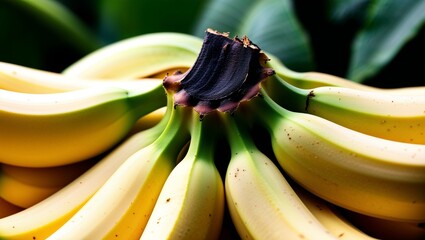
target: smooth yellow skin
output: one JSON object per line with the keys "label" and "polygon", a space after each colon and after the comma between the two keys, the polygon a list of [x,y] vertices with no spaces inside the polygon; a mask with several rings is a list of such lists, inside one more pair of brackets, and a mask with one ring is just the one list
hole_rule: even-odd
{"label": "smooth yellow skin", "polygon": [[327,119],[333,122],[354,130],[374,136],[391,140],[412,143],[425,144],[425,95],[419,96],[398,96],[380,93],[367,92],[345,88],[331,87],[321,87],[313,90],[314,96],[310,98],[307,112]]}
{"label": "smooth yellow skin", "polygon": [[140,239],[144,240],[153,239],[218,239],[221,227],[224,208],[224,190],[223,183],[219,174],[215,166],[201,160],[194,160],[185,158],[174,168],[163,187],[144,231]]}
{"label": "smooth yellow skin", "polygon": [[34,93],[38,94],[66,92],[85,88],[105,86],[118,87],[129,89],[140,87],[140,83],[135,82],[135,80],[142,81],[160,81],[164,78],[139,78],[135,79],[123,78],[119,78],[120,81],[111,81],[110,79],[94,78],[73,77],[58,73],[41,70],[4,62],[0,62],[0,89],[16,92],[27,93]]}
{"label": "smooth yellow skin", "polygon": [[354,131],[313,115],[298,113],[288,113],[272,127],[273,145],[274,152],[282,168],[299,183],[310,191],[337,205],[366,214],[394,220],[420,222],[425,220],[425,168],[425,145],[403,143],[377,138]]}
{"label": "smooth yellow skin", "polygon": [[175,33],[153,33],[135,37],[120,41],[100,49],[88,55],[64,70],[64,74],[68,76],[90,78],[105,78],[109,79],[136,78],[142,78],[151,76],[170,69],[190,68],[194,63],[201,48],[202,43],[202,39],[185,34]]}
{"label": "smooth yellow skin", "polygon": [[17,206],[12,204],[9,202],[0,197],[0,219],[11,215],[23,210],[23,208]]}
{"label": "smooth yellow skin", "polygon": [[61,189],[61,186],[41,186],[33,185],[29,183],[25,183],[5,174],[0,174],[0,197],[11,203],[15,205],[23,208],[27,208],[32,206],[46,198]]}
{"label": "smooth yellow skin", "polygon": [[348,240],[372,240],[377,238],[372,237],[361,231],[357,228],[344,217],[342,215],[334,206],[303,189],[299,186],[293,186],[296,184],[291,184],[291,185],[298,196],[304,204],[318,220],[329,232],[339,239]]}
{"label": "smooth yellow skin", "polygon": [[35,205],[16,214],[10,216],[6,218],[0,219],[0,239],[31,239],[34,237],[37,239],[45,239],[58,229],[79,210],[125,160],[133,154],[156,139],[160,131],[145,131],[136,134],[127,139],[109,154],[79,177],[56,193],[46,199]]}
{"label": "smooth yellow skin", "polygon": [[24,183],[44,187],[62,187],[69,183],[86,171],[96,163],[99,159],[93,159],[84,161],[68,165],[64,165],[55,167],[37,168],[23,167],[5,164],[0,165],[2,173],[12,177]]}
{"label": "smooth yellow skin", "polygon": [[106,182],[75,215],[47,239],[59,239],[63,240],[68,239],[114,239],[118,238],[127,239],[134,239],[140,236],[148,220],[161,189],[166,179],[173,167],[173,161],[159,156],[154,146],[149,146],[135,153],[122,164]]}
{"label": "smooth yellow skin", "polygon": [[[83,89],[70,92],[41,95],[5,92],[9,94],[1,97],[1,102],[5,104],[0,106],[0,145],[3,149],[0,153],[0,162],[12,165],[31,167],[49,167],[69,164],[88,159],[105,151],[124,138],[145,108],[156,105],[161,102],[160,98],[156,104],[150,100],[145,105],[133,101],[145,96],[153,97],[157,95],[146,95],[153,87],[157,87],[156,94],[161,93],[160,83],[156,82],[149,85],[142,85],[132,91],[139,94],[133,98],[126,89],[105,87]],[[26,103],[26,99],[30,99],[30,103]]]}

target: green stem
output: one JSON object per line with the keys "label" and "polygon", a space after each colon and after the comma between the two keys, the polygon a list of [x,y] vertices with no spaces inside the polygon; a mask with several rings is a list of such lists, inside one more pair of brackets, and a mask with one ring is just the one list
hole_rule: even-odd
{"label": "green stem", "polygon": [[257,97],[256,99],[251,100],[249,105],[246,106],[247,109],[244,109],[244,116],[251,121],[259,121],[262,126],[266,127],[269,132],[273,133],[274,129],[283,118],[287,118],[294,113],[286,109],[281,106],[272,99],[263,88],[261,91],[261,97]]}
{"label": "green stem", "polygon": [[188,151],[187,156],[193,156],[197,159],[211,160],[212,162],[217,139],[217,134],[219,130],[217,126],[217,114],[213,113],[206,116],[201,120],[199,115],[193,111],[191,123],[191,140]]}
{"label": "green stem", "polygon": [[256,147],[253,141],[251,136],[247,130],[247,126],[243,119],[238,115],[236,114],[232,116],[227,114],[222,117],[226,130],[226,132],[230,146],[232,155],[236,155],[239,153],[249,151],[253,151]]}
{"label": "green stem", "polygon": [[311,95],[311,90],[307,90],[298,88],[288,83],[275,74],[269,78],[264,84],[264,88],[269,95],[274,100],[280,105],[284,107],[293,111],[302,112],[306,112],[308,104],[308,101]]}
{"label": "green stem", "polygon": [[167,112],[169,108],[171,110],[170,115],[164,130],[161,134],[153,143],[159,149],[163,149],[163,154],[166,154],[169,158],[167,159],[176,159],[178,154],[181,150],[184,145],[189,139],[190,136],[188,126],[189,117],[191,116],[192,110],[190,109],[179,107],[175,108],[173,102],[173,95],[167,95]]}
{"label": "green stem", "polygon": [[169,105],[173,106],[173,102],[170,103],[172,100],[167,100],[167,95],[162,84],[157,84],[159,85],[148,91],[134,92],[129,91],[129,100],[132,111],[136,119],[142,117],[151,112],[164,106]]}

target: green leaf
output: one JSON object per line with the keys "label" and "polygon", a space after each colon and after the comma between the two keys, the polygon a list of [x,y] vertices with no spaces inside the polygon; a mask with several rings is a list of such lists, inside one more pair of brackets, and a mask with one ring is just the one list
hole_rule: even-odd
{"label": "green leaf", "polygon": [[6,0],[10,3],[21,9],[28,14],[33,16],[43,23],[44,25],[48,27],[70,45],[71,45],[83,53],[88,53],[100,47],[100,42],[94,34],[85,26],[83,22],[59,2],[51,0]]}
{"label": "green leaf", "polygon": [[290,0],[264,0],[260,1],[252,0],[247,1],[241,0],[217,0],[211,2],[201,17],[201,20],[195,29],[194,33],[199,36],[203,36],[206,28],[212,28],[221,32],[229,32],[240,36],[246,35],[256,44],[266,51],[281,59],[286,66],[294,70],[301,71],[311,70],[314,66],[311,49],[308,37],[297,18]]}
{"label": "green leaf", "polygon": [[369,11],[367,24],[354,40],[351,59],[347,78],[354,80],[352,81],[362,82],[378,73],[386,64],[393,59],[406,42],[413,38],[420,29],[425,20],[425,0],[405,0],[401,1],[393,0],[379,0]]}
{"label": "green leaf", "polygon": [[327,16],[330,21],[341,23],[346,21],[349,19],[354,18],[362,21],[366,11],[367,6],[373,2],[370,0],[327,0]]}
{"label": "green leaf", "polygon": [[122,39],[147,33],[158,32],[178,32],[187,33],[192,31],[196,19],[206,0],[200,0],[196,1],[190,0],[182,0],[178,1],[172,0],[118,0],[100,0],[99,4],[100,30],[103,37],[108,42],[113,42]]}

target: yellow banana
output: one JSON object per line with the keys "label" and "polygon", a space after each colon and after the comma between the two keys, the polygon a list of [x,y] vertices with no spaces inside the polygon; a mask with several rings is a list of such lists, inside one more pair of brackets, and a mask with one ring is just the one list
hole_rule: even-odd
{"label": "yellow banana", "polygon": [[62,187],[68,184],[87,170],[93,165],[94,165],[97,160],[96,158],[68,165],[64,165],[55,167],[39,168],[35,168],[23,167],[5,164],[1,164],[1,169],[2,173],[12,177],[13,178],[24,183],[33,185],[49,187]]}
{"label": "yellow banana", "polygon": [[184,123],[186,121],[185,112],[180,108],[175,109],[171,103],[172,114],[171,112],[170,120],[162,134],[151,144],[133,154],[123,163],[103,185],[87,202],[80,210],[76,213],[60,228],[46,239],[52,240],[56,239],[60,240],[73,239],[135,239],[140,237],[147,222],[163,185],[174,166],[178,154],[181,148],[188,139],[187,128]]}
{"label": "yellow banana", "polygon": [[256,148],[246,131],[241,129],[241,121],[236,124],[229,118],[226,119],[230,145],[232,152],[225,179],[225,189],[228,208],[234,224],[241,238],[248,239],[335,239],[310,212],[298,197],[277,167],[270,159]]}
{"label": "yellow banana", "polygon": [[396,88],[391,88],[387,89],[374,87],[351,81],[348,79],[343,78],[333,75],[325,73],[317,72],[299,72],[293,71],[289,69],[276,57],[269,53],[267,54],[270,58],[272,60],[268,62],[268,65],[273,68],[278,76],[290,84],[303,89],[309,89],[326,86],[332,86],[349,88],[368,91],[384,93],[388,94],[401,95],[411,96],[418,95],[425,95],[425,86],[408,87]]}
{"label": "yellow banana", "polygon": [[152,128],[135,134],[121,143],[101,160],[75,180],[54,194],[44,200],[33,206],[10,216],[0,219],[0,239],[8,239],[12,240],[27,239],[45,239],[58,229],[77,212],[106,181],[121,164],[134,153],[153,142],[162,133],[168,118],[168,113],[159,124]]}
{"label": "yellow banana", "polygon": [[161,239],[218,239],[223,218],[224,208],[224,189],[222,180],[220,175],[214,164],[214,145],[215,140],[213,135],[215,130],[213,116],[207,116],[201,122],[197,114],[193,114],[191,129],[191,139],[188,151],[185,156],[172,171],[165,183],[163,187],[144,231],[140,239],[152,240]]}
{"label": "yellow banana", "polygon": [[377,238],[372,237],[361,231],[357,228],[342,215],[335,207],[335,206],[321,199],[302,188],[294,183],[291,185],[298,196],[304,204],[319,221],[331,234],[335,236],[339,239],[350,240],[372,240]]}
{"label": "yellow banana", "polygon": [[6,164],[2,164],[1,167],[2,172],[0,176],[0,196],[15,205],[24,208],[28,208],[46,198],[56,192],[76,178],[89,168],[95,161],[95,159],[92,160],[79,162],[74,164],[48,168],[32,168],[15,166]]}
{"label": "yellow banana", "polygon": [[273,77],[265,84],[267,91],[274,100],[284,107],[292,111],[307,112],[322,117],[351,129],[370,135],[391,140],[412,143],[425,144],[425,95],[400,96],[384,93],[367,91],[341,87],[320,87],[312,89],[303,89],[297,88],[287,83],[278,77]]}
{"label": "yellow banana", "polygon": [[347,219],[350,221],[360,229],[370,235],[380,239],[403,240],[421,240],[425,239],[425,230],[424,223],[414,223],[394,221],[382,219],[360,214],[354,212],[346,211],[344,213]]}
{"label": "yellow banana", "polygon": [[[8,63],[0,62],[0,89],[17,92],[28,93],[55,93],[71,91],[85,88],[94,87],[106,86],[130,89],[140,87],[141,84],[134,81],[136,79],[123,79],[120,81],[107,81],[104,79],[88,79],[77,77],[72,77],[57,73],[41,70],[31,68]],[[137,80],[145,80],[152,81],[161,79],[151,78],[143,78]]]}
{"label": "yellow banana", "polygon": [[11,215],[23,210],[23,208],[16,206],[0,197],[0,219]]}
{"label": "yellow banana", "polygon": [[170,69],[186,69],[191,67],[195,61],[202,44],[202,40],[196,37],[185,34],[177,33],[151,33],[123,40],[104,47],[86,56],[64,70],[63,74],[74,77],[95,78],[142,78],[151,76]]}
{"label": "yellow banana", "polygon": [[46,198],[61,189],[61,186],[43,186],[35,185],[28,183],[22,182],[6,174],[0,174],[0,197],[13,204],[22,208],[26,208],[30,207]]}
{"label": "yellow banana", "polygon": [[273,150],[282,168],[301,185],[313,193],[339,206],[368,215],[389,219],[404,221],[420,222],[425,220],[425,176],[425,145],[404,143],[382,139],[354,131],[322,118],[310,114],[291,112],[281,107],[270,98],[265,91],[262,91],[264,97],[249,105],[253,116],[260,116],[259,120],[268,130],[271,135]]}
{"label": "yellow banana", "polygon": [[165,93],[161,83],[157,81],[150,82],[140,81],[140,88],[126,89],[111,87],[96,87],[61,93],[45,94],[26,94],[0,90],[0,145],[2,150],[0,154],[0,162],[18,166],[35,167],[47,167],[63,165],[88,159],[97,155],[110,148],[124,137],[129,131],[135,122],[142,116],[165,105]]}

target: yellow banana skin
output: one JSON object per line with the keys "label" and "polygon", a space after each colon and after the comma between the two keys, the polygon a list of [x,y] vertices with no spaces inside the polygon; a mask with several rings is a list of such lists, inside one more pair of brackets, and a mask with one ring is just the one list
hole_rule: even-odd
{"label": "yellow banana skin", "polygon": [[45,239],[58,229],[78,211],[102,185],[124,161],[137,151],[153,142],[162,133],[168,118],[168,113],[159,124],[152,128],[135,134],[124,141],[101,160],[79,177],[63,188],[59,191],[37,204],[31,207],[10,216],[0,219],[0,239]]}
{"label": "yellow banana skin", "polygon": [[4,164],[1,165],[0,183],[0,197],[15,205],[23,208],[27,208],[32,206],[56,192],[76,178],[94,164],[94,159],[89,161],[84,161],[74,164],[48,168],[33,168],[21,167]]}
{"label": "yellow banana skin", "polygon": [[309,211],[298,197],[277,167],[267,156],[262,153],[250,142],[248,135],[237,131],[236,123],[228,128],[229,134],[229,138],[232,154],[227,170],[225,180],[225,187],[227,203],[230,214],[240,237],[244,239],[337,239],[331,235]]}
{"label": "yellow banana skin", "polygon": [[33,185],[28,183],[22,182],[6,174],[2,174],[0,177],[0,197],[13,204],[19,207],[23,208],[27,208],[39,202],[61,189],[61,186],[43,186]]}
{"label": "yellow banana skin", "polygon": [[214,120],[211,115],[205,117],[201,123],[198,114],[193,114],[192,123],[191,140],[187,154],[172,171],[168,177],[163,187],[144,231],[140,239],[144,240],[169,239],[218,239],[222,223],[224,210],[224,189],[221,177],[217,169],[214,164],[214,138],[209,131],[216,131],[212,121]]}
{"label": "yellow banana skin", "polygon": [[298,196],[305,205],[311,212],[328,231],[332,234],[339,239],[350,240],[372,240],[377,238],[372,237],[361,231],[357,228],[344,217],[334,206],[327,202],[315,196],[299,186],[295,184],[291,184],[291,185]]}
{"label": "yellow banana skin", "polygon": [[65,75],[74,77],[93,78],[120,78],[141,78],[148,77],[168,69],[173,69],[190,68],[195,61],[202,44],[202,39],[185,34],[177,33],[151,33],[123,40],[104,47],[88,55],[64,70]]}
{"label": "yellow banana skin", "polygon": [[374,92],[342,87],[320,87],[308,90],[296,88],[285,82],[276,76],[266,83],[266,88],[271,97],[282,106],[293,111],[306,112],[319,116],[346,127],[363,133],[382,138],[397,141],[410,143],[425,144],[425,95],[420,95],[402,96],[379,92]]}
{"label": "yellow banana skin", "polygon": [[97,155],[110,148],[124,137],[129,131],[134,123],[142,116],[165,105],[165,95],[161,83],[156,82],[144,83],[137,89],[128,90],[120,88],[108,87],[89,88],[62,93],[44,94],[26,94],[0,90],[0,133],[0,145],[2,149],[0,153],[0,162],[12,165],[28,167],[50,167],[68,164],[88,159]]}
{"label": "yellow banana skin", "polygon": [[[40,70],[31,68],[8,63],[0,62],[0,89],[16,92],[29,93],[57,93],[71,91],[86,88],[104,86],[104,87],[108,86],[129,89],[138,88],[143,84],[133,81],[136,79],[122,79],[119,81],[106,81],[105,79],[95,78],[90,79],[78,77],[71,77],[63,74]],[[159,80],[159,78],[144,78],[136,80],[150,81]]]}
{"label": "yellow banana skin", "polygon": [[406,95],[404,96],[425,95],[425,86],[408,87],[396,88],[391,88],[387,89],[374,87],[352,81],[348,79],[343,78],[333,75],[325,73],[319,72],[299,72],[293,71],[289,69],[276,57],[269,53],[267,55],[271,60],[267,64],[275,70],[277,75],[284,80],[290,84],[299,88],[305,89],[309,89],[326,86],[331,86],[342,87],[361,90],[376,92],[395,95]]}
{"label": "yellow banana skin", "polygon": [[188,139],[188,134],[184,132],[188,129],[182,124],[186,119],[181,108],[175,109],[170,104],[172,111],[169,123],[162,134],[151,144],[138,151],[132,155],[124,162],[92,197],[87,202],[82,208],[69,219],[66,223],[50,236],[47,239],[51,240],[56,239],[60,240],[73,239],[134,239],[139,238],[148,220],[163,185],[174,166],[179,151],[184,144]]}
{"label": "yellow banana skin", "polygon": [[425,228],[422,223],[414,223],[394,221],[382,219],[356,213],[355,212],[345,211],[344,214],[346,218],[360,229],[365,232],[379,239],[404,240],[408,239],[411,240],[420,240],[425,239]]}
{"label": "yellow banana skin", "polygon": [[9,202],[0,197],[0,219],[11,215],[23,210],[23,208],[17,206],[12,204]]}
{"label": "yellow banana skin", "polygon": [[339,206],[368,215],[401,221],[423,222],[425,217],[425,161],[425,145],[404,143],[382,139],[360,133],[344,127],[322,118],[310,114],[291,112],[279,106],[269,98],[263,90],[264,99],[256,101],[254,114],[261,117],[262,121],[271,134],[273,150],[282,168],[301,185],[313,193]]}

